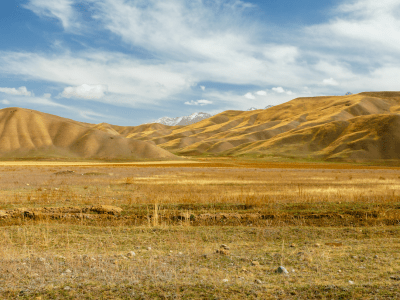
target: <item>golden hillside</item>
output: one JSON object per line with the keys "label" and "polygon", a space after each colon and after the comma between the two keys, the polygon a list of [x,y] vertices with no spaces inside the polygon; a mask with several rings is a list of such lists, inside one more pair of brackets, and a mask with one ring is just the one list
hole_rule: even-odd
{"label": "golden hillside", "polygon": [[265,110],[245,111],[226,111],[210,118],[188,126],[177,126],[173,127],[157,124],[149,124],[133,127],[109,126],[109,130],[113,130],[126,137],[136,139],[150,141],[167,150],[184,155],[199,155],[203,154],[222,155],[241,155],[250,154],[279,155],[295,157],[310,157],[324,159],[400,159],[400,92],[366,92],[354,95],[298,98],[283,104]]}
{"label": "golden hillside", "polygon": [[108,124],[101,124],[95,125],[79,122],[48,114],[32,110],[19,108],[8,108],[0,110],[0,157],[7,158],[67,158],[139,160],[142,159],[168,159],[176,156],[167,151],[158,147],[151,142],[147,141],[138,141],[134,139],[127,138],[119,134]]}

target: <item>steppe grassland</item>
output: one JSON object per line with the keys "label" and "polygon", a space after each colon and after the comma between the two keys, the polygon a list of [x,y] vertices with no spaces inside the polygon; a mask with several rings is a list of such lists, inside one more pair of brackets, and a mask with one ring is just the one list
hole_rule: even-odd
{"label": "steppe grassland", "polygon": [[[374,297],[400,297],[397,278],[400,274],[399,198],[400,170],[393,168],[363,168],[340,165],[309,166],[290,164],[256,164],[224,161],[212,164],[180,165],[176,164],[108,165],[44,165],[34,166],[8,165],[0,168],[1,190],[0,211],[24,207],[84,207],[100,204],[114,205],[123,208],[122,216],[96,219],[0,219],[0,236],[3,241],[0,245],[0,293],[5,299],[40,297],[44,299],[71,298],[194,298],[269,298]],[[282,264],[291,272],[288,276],[275,274],[275,269]],[[222,243],[230,247],[228,255],[216,254]],[[208,214],[215,218],[199,220],[199,216]],[[126,256],[130,250],[137,254],[132,259]],[[71,169],[74,173],[58,173]]]}

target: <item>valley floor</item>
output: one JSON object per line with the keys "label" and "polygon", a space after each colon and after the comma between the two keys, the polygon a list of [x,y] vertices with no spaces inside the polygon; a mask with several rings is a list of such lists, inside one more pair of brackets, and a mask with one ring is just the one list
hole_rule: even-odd
{"label": "valley floor", "polygon": [[[133,164],[45,163],[4,163],[0,165],[0,299],[391,299],[400,298],[400,169],[343,164],[307,164],[262,162],[219,159],[187,163],[180,162]],[[283,265],[289,274],[279,274],[277,268]]]}

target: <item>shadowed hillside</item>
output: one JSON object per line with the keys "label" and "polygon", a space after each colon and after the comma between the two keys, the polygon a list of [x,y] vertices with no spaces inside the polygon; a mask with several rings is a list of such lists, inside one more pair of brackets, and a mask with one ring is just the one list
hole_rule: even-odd
{"label": "shadowed hillside", "polygon": [[283,104],[263,110],[245,111],[226,111],[212,117],[191,125],[171,127],[158,124],[148,124],[135,127],[126,127],[112,126],[110,127],[122,135],[131,138],[151,141],[163,148],[182,155],[199,155],[203,154],[222,155],[244,155],[248,154],[269,155],[278,155],[300,157],[310,157],[322,159],[400,159],[400,92],[366,92],[354,95],[298,98]]}
{"label": "shadowed hillside", "polygon": [[7,108],[0,110],[0,156],[4,158],[76,158],[99,159],[127,159],[131,160],[148,159],[163,159],[174,158],[173,154],[154,145],[154,143],[146,141],[139,141],[127,138],[119,134],[109,124],[101,124],[95,125],[79,122],[32,110],[17,108]]}

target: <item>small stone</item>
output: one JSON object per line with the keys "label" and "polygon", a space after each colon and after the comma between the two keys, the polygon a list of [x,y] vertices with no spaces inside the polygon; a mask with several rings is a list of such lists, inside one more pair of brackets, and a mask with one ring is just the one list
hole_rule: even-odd
{"label": "small stone", "polygon": [[229,279],[223,279],[224,284],[225,283],[229,282]]}
{"label": "small stone", "polygon": [[223,244],[219,247],[225,249],[226,250],[230,250],[228,246],[224,244]]}
{"label": "small stone", "polygon": [[379,258],[377,254],[376,256],[375,254],[374,259],[378,259]]}
{"label": "small stone", "polygon": [[354,281],[349,280],[348,282],[350,285],[354,285]]}
{"label": "small stone", "polygon": [[129,251],[131,252],[128,252],[126,256],[129,258],[131,258],[137,255],[136,254],[134,251]]}
{"label": "small stone", "polygon": [[64,273],[71,273],[73,272],[69,269],[67,269],[67,271],[66,269]]}
{"label": "small stone", "polygon": [[254,283],[258,284],[262,284],[262,281],[258,279],[255,279]]}
{"label": "small stone", "polygon": [[72,289],[70,288],[72,287],[66,286],[65,285],[64,290],[68,291]]}
{"label": "small stone", "polygon": [[181,252],[179,252],[178,255],[183,255],[183,253]]}
{"label": "small stone", "polygon": [[297,247],[297,244],[293,243],[289,246],[293,248]]}
{"label": "small stone", "polygon": [[400,281],[400,276],[390,276],[390,279],[398,281]]}
{"label": "small stone", "polygon": [[215,253],[218,253],[222,255],[229,255],[230,254],[229,250],[224,249],[220,249],[215,251],[217,252]]}
{"label": "small stone", "polygon": [[149,251],[153,249],[151,247],[147,247],[147,251],[148,249]]}
{"label": "small stone", "polygon": [[356,259],[358,259],[358,256],[353,255],[352,257],[351,255],[351,258]]}
{"label": "small stone", "polygon": [[316,243],[315,242],[314,247],[321,247],[321,244],[320,243]]}
{"label": "small stone", "polygon": [[203,254],[202,257],[206,259],[207,257],[208,259],[208,255],[207,254]]}
{"label": "small stone", "polygon": [[281,266],[276,270],[276,273],[281,274],[289,274],[289,273],[285,267]]}
{"label": "small stone", "polygon": [[254,266],[258,266],[261,264],[257,261],[253,261],[250,263]]}

